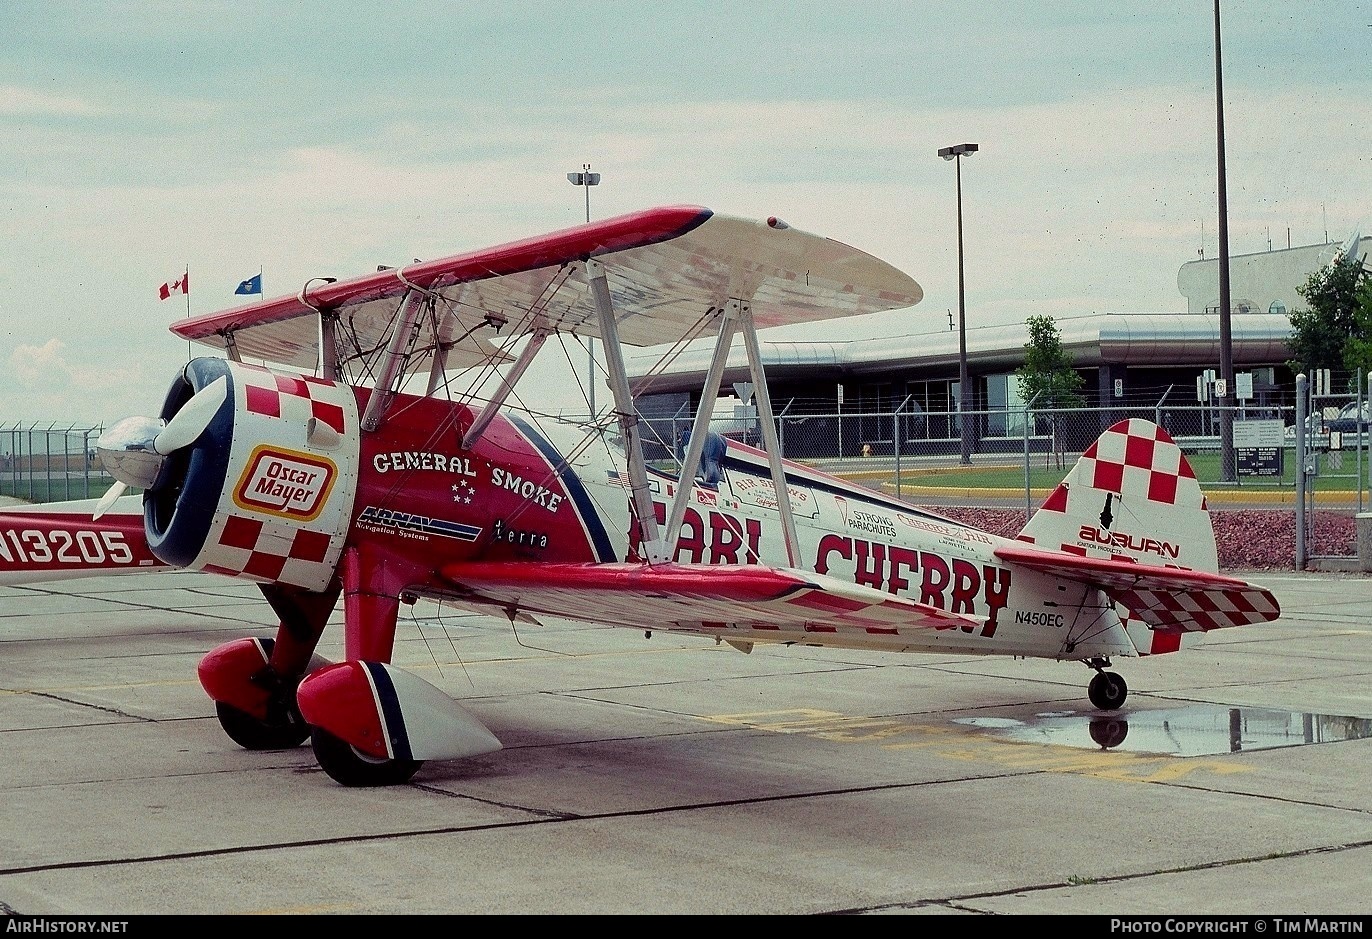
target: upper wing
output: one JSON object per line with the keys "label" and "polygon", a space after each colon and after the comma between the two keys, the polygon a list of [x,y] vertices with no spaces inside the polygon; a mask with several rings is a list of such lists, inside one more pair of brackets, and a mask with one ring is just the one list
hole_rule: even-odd
{"label": "upper wing", "polygon": [[840,242],[796,230],[776,220],[756,221],[720,215],[695,205],[651,209],[482,250],[306,288],[299,294],[178,322],[170,328],[178,336],[224,350],[231,339],[241,355],[312,369],[318,358],[317,314],[334,314],[351,344],[364,351],[381,345],[402,297],[411,287],[427,290],[435,297],[433,330],[444,344],[462,340],[449,360],[453,366],[489,361],[490,345],[481,337],[514,336],[540,328],[598,337],[595,306],[582,267],[591,256],[605,263],[621,341],[632,346],[660,345],[696,335],[729,298],[749,302],[758,328],[912,306],[923,297],[917,282],[888,264]]}
{"label": "upper wing", "polygon": [[949,612],[874,589],[807,572],[752,565],[502,563],[452,563],[440,573],[459,590],[461,601],[500,608],[511,614],[530,612],[641,629],[679,629],[723,635],[729,629],[766,632],[780,641],[805,641],[823,645],[825,633],[840,641],[858,639],[863,633],[895,637],[914,629],[983,626],[980,618]]}
{"label": "upper wing", "polygon": [[1271,621],[1280,615],[1279,603],[1269,589],[1232,577],[1203,571],[1155,566],[1124,560],[1094,558],[1005,544],[993,552],[1002,560],[1100,588],[1115,602],[1121,604],[1135,617],[1155,628],[1194,631]]}

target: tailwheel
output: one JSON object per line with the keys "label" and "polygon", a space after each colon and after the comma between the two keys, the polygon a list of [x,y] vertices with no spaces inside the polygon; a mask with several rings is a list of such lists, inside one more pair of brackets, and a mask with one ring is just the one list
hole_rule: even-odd
{"label": "tailwheel", "polygon": [[270,750],[295,748],[302,744],[309,735],[309,728],[292,699],[291,703],[271,706],[265,719],[259,718],[223,702],[216,702],[216,712],[221,726],[230,739],[247,750]]}
{"label": "tailwheel", "polygon": [[1088,688],[1088,694],[1091,701],[1096,707],[1102,710],[1116,710],[1122,707],[1128,692],[1127,685],[1122,676],[1112,672],[1098,671],[1091,681]]}
{"label": "tailwheel", "polygon": [[361,752],[348,743],[318,727],[311,727],[310,731],[313,750],[322,769],[339,784],[352,787],[372,787],[396,785],[408,782],[423,764],[423,761],[377,758]]}
{"label": "tailwheel", "polygon": [[1127,737],[1128,729],[1128,722],[1121,718],[1097,717],[1091,720],[1089,724],[1089,733],[1093,741],[1104,749],[1110,749],[1121,745]]}

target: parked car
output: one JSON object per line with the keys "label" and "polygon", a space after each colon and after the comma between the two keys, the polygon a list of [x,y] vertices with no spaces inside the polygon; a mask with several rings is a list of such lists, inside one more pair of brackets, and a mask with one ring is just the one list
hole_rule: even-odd
{"label": "parked car", "polygon": [[[1364,402],[1361,407],[1361,418],[1357,417],[1359,406],[1357,402],[1351,402],[1336,411],[1332,408],[1325,409],[1324,415],[1312,414],[1307,417],[1307,436],[1318,445],[1327,442],[1329,433],[1356,434],[1368,431],[1372,426],[1372,402]],[[1294,441],[1296,427],[1291,425],[1285,428],[1285,436],[1287,440]]]}
{"label": "parked car", "polygon": [[[1306,419],[1305,432],[1307,439],[1313,439],[1325,435],[1324,424],[1325,419],[1317,414],[1309,414]],[[1297,429],[1295,423],[1285,426],[1285,439],[1294,443]]]}
{"label": "parked car", "polygon": [[1325,421],[1325,427],[1328,431],[1346,433],[1356,433],[1367,430],[1372,421],[1372,405],[1365,401],[1361,406],[1361,412],[1359,416],[1359,406],[1357,402],[1351,402],[1340,409],[1336,416]]}

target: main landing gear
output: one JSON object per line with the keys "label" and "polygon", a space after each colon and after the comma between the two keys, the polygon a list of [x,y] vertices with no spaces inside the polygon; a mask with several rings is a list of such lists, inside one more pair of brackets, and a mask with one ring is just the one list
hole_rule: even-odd
{"label": "main landing gear", "polygon": [[[201,683],[214,702],[218,720],[228,737],[243,748],[254,751],[297,748],[309,737],[310,729],[297,705],[297,690],[302,674],[284,675],[271,663],[279,650],[278,641],[271,638],[255,639],[247,638],[224,643],[205,656],[198,667]],[[301,669],[309,668],[307,652],[302,658]]]}
{"label": "main landing gear", "polygon": [[378,758],[369,755],[320,727],[313,727],[311,735],[312,748],[320,767],[339,784],[351,787],[393,786],[408,782],[423,765],[423,761],[408,759]]}
{"label": "main landing gear", "polygon": [[272,700],[266,719],[260,719],[224,702],[215,702],[216,712],[221,726],[229,738],[242,747],[249,750],[267,750],[290,749],[300,746],[310,735],[310,730],[296,706],[292,688],[288,700]]}
{"label": "main landing gear", "polygon": [[[215,701],[216,713],[224,732],[236,743],[246,749],[255,751],[289,749],[300,746],[308,737],[321,768],[338,783],[352,787],[389,786],[408,782],[423,764],[420,760],[373,757],[321,727],[309,725],[298,706],[296,692],[300,680],[288,681],[277,676],[270,666],[265,666],[248,679],[250,684],[266,694],[263,717],[223,701]],[[261,640],[269,653],[272,640]]]}
{"label": "main landing gear", "polygon": [[1122,707],[1128,692],[1127,685],[1122,675],[1104,670],[1110,667],[1110,660],[1102,658],[1087,661],[1087,665],[1096,670],[1097,674],[1091,680],[1088,687],[1088,695],[1091,702],[1100,710],[1117,710]]}

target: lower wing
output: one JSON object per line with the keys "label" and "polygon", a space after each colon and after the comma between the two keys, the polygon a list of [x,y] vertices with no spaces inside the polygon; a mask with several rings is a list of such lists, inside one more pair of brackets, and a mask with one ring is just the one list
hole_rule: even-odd
{"label": "lower wing", "polygon": [[943,610],[881,591],[809,572],[756,565],[651,565],[631,563],[576,564],[510,563],[462,563],[446,566],[441,573],[458,591],[458,602],[501,609],[509,615],[535,613],[647,630],[672,629],[719,635],[729,630],[755,631],[778,641],[801,641],[824,645],[826,633],[834,639],[885,636],[908,634],[915,629],[983,626],[982,618]]}

